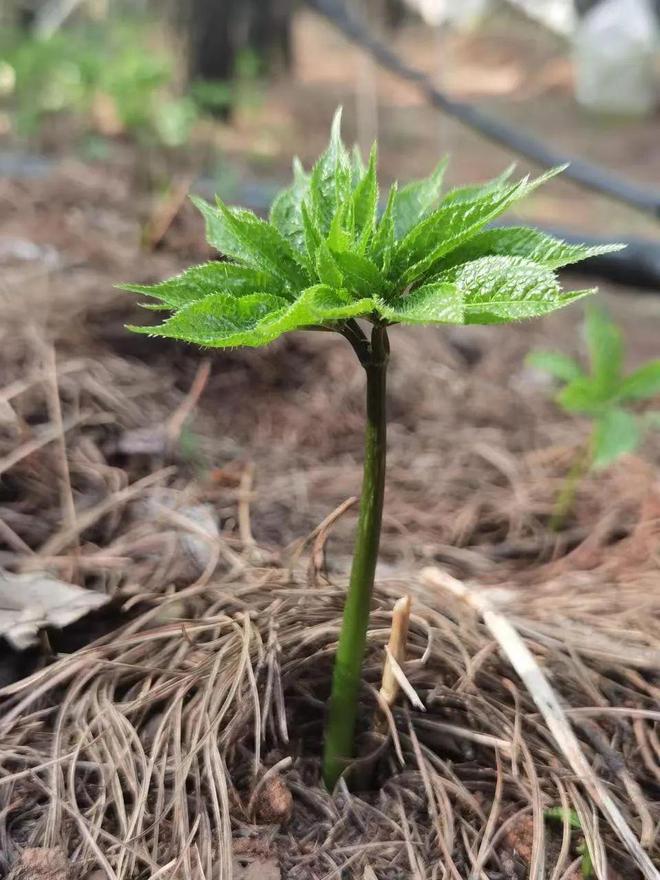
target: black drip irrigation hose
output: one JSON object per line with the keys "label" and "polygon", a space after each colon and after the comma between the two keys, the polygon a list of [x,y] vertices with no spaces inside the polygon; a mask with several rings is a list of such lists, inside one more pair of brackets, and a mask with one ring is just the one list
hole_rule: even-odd
{"label": "black drip irrigation hose", "polygon": [[535,137],[496,119],[467,103],[452,99],[437,89],[426,75],[401,59],[386,45],[371,34],[367,26],[348,11],[342,0],[307,0],[308,4],[328,19],[349,39],[366,50],[381,66],[408,81],[415,83],[431,105],[457,119],[489,139],[502,145],[540,165],[548,167],[570,164],[564,174],[578,184],[660,219],[660,192],[649,187],[636,184],[613,175],[605,169],[585,160],[567,155],[547,146]]}
{"label": "black drip irrigation hose", "polygon": [[[656,293],[660,292],[660,242],[642,238],[617,238],[609,242],[600,237],[593,237],[574,230],[548,228],[534,224],[539,229],[572,244],[600,245],[606,243],[626,243],[626,248],[621,251],[600,255],[570,266],[565,270],[575,275],[604,280],[636,289],[640,292]],[[262,181],[241,182],[237,190],[230,193],[218,193],[223,197],[247,207],[262,216],[266,216],[272,200],[279,190],[279,185],[274,181]],[[195,183],[195,190],[208,199],[213,199],[217,191],[215,180],[202,177]],[[504,220],[493,225],[503,226],[512,225]]]}

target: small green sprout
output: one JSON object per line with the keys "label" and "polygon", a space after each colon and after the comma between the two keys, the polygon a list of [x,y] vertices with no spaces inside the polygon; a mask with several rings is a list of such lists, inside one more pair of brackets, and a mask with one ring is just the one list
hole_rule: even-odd
{"label": "small green sprout", "polygon": [[551,525],[556,529],[560,528],[573,505],[577,486],[588,469],[604,469],[623,454],[636,451],[649,427],[660,426],[660,412],[648,412],[640,416],[628,410],[630,403],[651,399],[660,393],[660,359],[650,361],[628,375],[623,374],[623,342],[621,333],[612,320],[599,309],[589,308],[586,313],[585,332],[591,370],[586,371],[573,359],[559,352],[541,351],[531,353],[527,359],[530,364],[549,373],[565,385],[556,397],[558,403],[567,413],[584,413],[592,422],[591,434],[586,446],[577,456],[558,499]]}
{"label": "small green sprout", "polygon": [[156,300],[145,307],[173,313],[159,326],[130,327],[137,332],[183,340],[207,348],[266,345],[290,330],[309,330],[338,332],[350,343],[366,373],[366,411],[364,474],[354,556],[334,670],[324,746],[323,776],[331,789],[353,756],[363,660],[382,521],[386,447],[386,376],[389,353],[388,328],[395,325],[497,324],[543,316],[593,291],[562,292],[555,274],[559,267],[617,247],[591,248],[569,245],[533,229],[521,227],[486,229],[487,225],[562,169],[555,169],[537,179],[511,180],[511,170],[484,185],[456,188],[440,197],[445,161],[426,179],[390,188],[384,211],[380,215],[375,144],[366,167],[357,150],[347,151],[340,138],[340,112],[336,113],[328,147],[309,173],[295,160],[293,184],[275,198],[268,221],[217,200],[215,206],[194,199],[205,219],[208,241],[225,257],[225,261],[207,263],[154,286],[128,285],[124,288]]}
{"label": "small green sprout", "polygon": [[[566,820],[571,830],[578,831],[582,831],[582,825],[579,816],[575,810],[558,807],[553,807],[544,811],[545,818],[549,820],[564,823]],[[581,858],[580,865],[580,869],[582,876],[582,880],[591,880],[594,876],[593,864],[590,853],[584,838],[577,845],[576,849]]]}

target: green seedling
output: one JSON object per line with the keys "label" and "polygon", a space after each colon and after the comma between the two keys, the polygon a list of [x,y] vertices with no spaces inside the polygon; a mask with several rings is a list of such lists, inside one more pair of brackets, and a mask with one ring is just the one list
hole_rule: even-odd
{"label": "green seedling", "polygon": [[573,505],[579,483],[589,469],[604,469],[624,453],[634,452],[642,442],[645,432],[651,427],[660,425],[660,412],[648,412],[640,416],[629,410],[630,404],[651,399],[660,393],[660,359],[649,361],[634,372],[624,375],[623,368],[624,347],[621,333],[613,321],[599,309],[589,308],[586,315],[585,332],[590,364],[587,372],[575,360],[559,352],[540,351],[529,354],[528,363],[547,372],[565,384],[555,399],[566,412],[583,414],[591,420],[592,426],[588,441],[576,457],[557,500],[551,526],[555,529],[560,529]]}
{"label": "green seedling", "polygon": [[[582,832],[582,824],[576,811],[571,809],[566,810],[560,807],[555,807],[546,810],[544,813],[546,819],[563,823],[566,819],[571,830]],[[583,838],[576,847],[577,851],[581,858],[580,865],[580,871],[582,875],[582,880],[591,880],[594,876],[594,871],[593,864],[589,850]]]}
{"label": "green seedling", "polygon": [[364,473],[354,555],[335,663],[324,744],[323,773],[327,788],[332,788],[353,755],[361,673],[382,521],[386,449],[386,377],[389,354],[388,329],[394,325],[498,324],[542,316],[585,296],[590,290],[563,292],[554,273],[558,267],[610,249],[571,246],[528,227],[486,229],[487,224],[560,170],[556,169],[535,180],[511,181],[510,171],[484,185],[460,187],[440,197],[445,161],[426,179],[390,188],[384,212],[380,216],[375,145],[366,167],[357,151],[348,152],[340,139],[340,112],[335,115],[329,146],[308,174],[295,160],[293,184],[275,198],[268,221],[217,200],[216,206],[194,199],[206,222],[207,239],[227,260],[194,267],[180,275],[153,286],[127,285],[126,289],[153,298],[148,308],[173,312],[160,326],[130,327],[137,332],[183,340],[207,348],[266,345],[290,330],[330,331],[343,335],[353,348],[366,374],[366,419]]}

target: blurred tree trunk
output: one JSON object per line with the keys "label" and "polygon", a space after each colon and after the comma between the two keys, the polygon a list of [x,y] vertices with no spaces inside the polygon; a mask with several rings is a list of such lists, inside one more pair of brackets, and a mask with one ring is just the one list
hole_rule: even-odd
{"label": "blurred tree trunk", "polygon": [[278,67],[288,67],[291,59],[290,32],[293,0],[190,0],[186,9],[189,47],[189,71],[191,80],[216,81],[225,82],[232,79],[236,71],[237,60],[242,52],[249,51],[255,54],[264,70],[268,71]]}

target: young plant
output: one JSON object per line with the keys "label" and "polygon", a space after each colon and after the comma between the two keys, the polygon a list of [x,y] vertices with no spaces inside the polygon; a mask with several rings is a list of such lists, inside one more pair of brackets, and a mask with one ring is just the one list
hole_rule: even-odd
{"label": "young plant", "polygon": [[623,374],[623,342],[621,334],[614,322],[598,309],[591,308],[586,311],[585,334],[590,364],[589,370],[585,371],[576,361],[559,352],[541,351],[531,353],[527,359],[530,364],[547,372],[566,384],[555,399],[567,413],[582,413],[590,419],[592,424],[589,440],[577,456],[557,500],[551,526],[556,529],[560,528],[572,507],[580,480],[590,468],[603,469],[624,453],[635,451],[639,446],[647,429],[655,425],[660,427],[660,411],[638,415],[627,408],[632,403],[650,399],[660,394],[660,359],[650,361],[628,375]]}
{"label": "young plant", "polygon": [[335,662],[324,747],[323,772],[326,785],[331,789],[353,755],[361,672],[382,521],[386,449],[386,376],[389,354],[388,328],[395,325],[495,324],[542,316],[577,300],[591,291],[562,292],[554,273],[558,267],[610,249],[568,245],[533,229],[517,227],[489,229],[485,226],[562,169],[556,169],[535,180],[510,181],[510,171],[485,184],[457,188],[440,197],[445,161],[426,179],[390,188],[384,211],[380,215],[375,145],[366,167],[356,149],[349,153],[340,139],[340,112],[336,113],[328,147],[309,173],[295,160],[293,184],[275,198],[268,222],[243,209],[194,200],[205,219],[208,240],[227,260],[200,265],[155,286],[125,285],[127,289],[156,299],[149,308],[169,310],[174,314],[158,326],[130,327],[137,332],[183,340],[207,348],[266,345],[288,331],[309,330],[338,332],[351,344],[366,375],[366,422],[363,484],[352,568]]}

